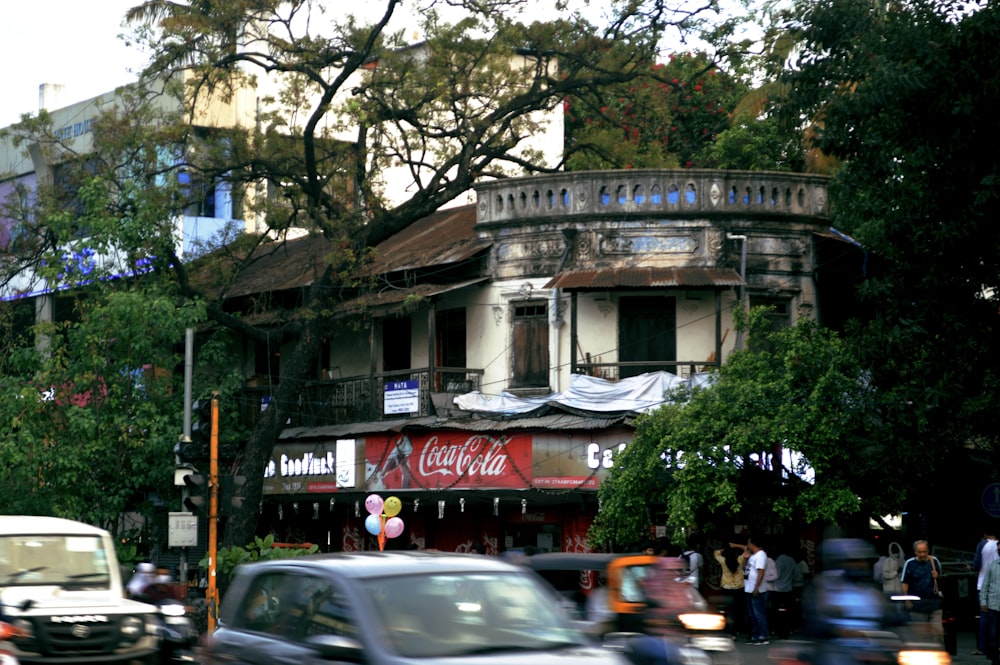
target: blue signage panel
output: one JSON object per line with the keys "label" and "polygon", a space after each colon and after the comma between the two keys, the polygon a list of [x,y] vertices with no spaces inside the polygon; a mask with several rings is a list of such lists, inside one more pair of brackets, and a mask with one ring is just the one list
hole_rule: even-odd
{"label": "blue signage panel", "polygon": [[384,414],[406,414],[419,412],[419,379],[395,382],[385,382],[384,387]]}

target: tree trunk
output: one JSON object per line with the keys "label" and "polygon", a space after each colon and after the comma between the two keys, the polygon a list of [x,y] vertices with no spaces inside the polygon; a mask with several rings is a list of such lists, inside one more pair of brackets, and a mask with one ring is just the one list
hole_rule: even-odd
{"label": "tree trunk", "polygon": [[[267,409],[262,411],[246,444],[238,472],[248,479],[242,488],[243,506],[228,519],[222,541],[223,546],[243,546],[251,542],[255,535],[262,502],[262,490],[265,468],[270,459],[273,446],[288,419],[289,405],[296,404],[306,382],[311,380],[319,350],[321,319],[314,317],[305,320],[293,351],[282,356],[278,386]],[[318,311],[332,273],[329,267],[311,288],[308,301],[302,309],[306,311]]]}

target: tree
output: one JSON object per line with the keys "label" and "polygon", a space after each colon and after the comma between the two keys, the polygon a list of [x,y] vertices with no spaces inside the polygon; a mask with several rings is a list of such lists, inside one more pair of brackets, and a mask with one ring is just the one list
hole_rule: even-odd
{"label": "tree", "polygon": [[[525,145],[549,112],[577,90],[626,83],[639,76],[634,63],[652,61],[661,34],[690,16],[660,2],[626,3],[600,34],[618,52],[613,68],[587,48],[583,37],[599,31],[576,16],[549,24],[520,25],[508,16],[518,2],[463,3],[466,17],[447,25],[433,9],[420,14],[425,42],[410,47],[386,28],[402,6],[399,0],[386,0],[381,15],[369,26],[348,18],[315,32],[324,12],[306,0],[203,1],[187,4],[150,0],[127,15],[150,36],[154,58],[139,88],[94,125],[94,154],[89,156],[84,179],[107,188],[109,205],[130,222],[75,241],[135,253],[140,247],[151,268],[171,283],[178,303],[200,303],[213,326],[272,347],[291,342],[295,351],[282,355],[279,381],[270,407],[261,413],[243,451],[239,472],[251,479],[244,487],[244,509],[228,520],[224,543],[237,546],[252,540],[261,497],[263,469],[289,409],[313,374],[321,339],[336,339],[332,318],[339,295],[372,246],[467,191],[478,178],[553,169]],[[258,326],[226,309],[226,286],[277,245],[293,225],[325,240],[330,251],[325,268],[279,324]],[[172,216],[191,202],[191,190],[165,184],[180,170],[200,182],[220,182],[245,195],[246,211],[267,221],[267,232],[229,239],[201,262],[189,265],[176,254]],[[189,121],[214,100],[228,99],[253,82],[264,92],[253,126],[198,128]],[[57,255],[71,236],[47,236],[49,209],[22,218],[29,241],[8,266],[12,275]],[[42,114],[15,130],[49,147],[61,144]],[[393,170],[404,170],[417,185],[405,199],[392,199],[382,177]],[[156,114],[171,92],[180,93],[186,117]]]}
{"label": "tree", "polygon": [[704,529],[750,522],[764,504],[780,519],[809,523],[842,519],[857,514],[888,514],[905,479],[884,477],[883,455],[889,453],[879,445],[883,427],[881,399],[869,384],[866,372],[847,351],[841,338],[804,318],[793,327],[771,331],[763,308],[753,311],[748,324],[751,347],[734,352],[708,387],[676,393],[672,402],[638,419],[635,439],[621,455],[600,490],[601,507],[589,534],[593,541],[626,545],[642,539],[658,508],[678,537],[692,528]]}
{"label": "tree", "polygon": [[739,74],[730,74],[722,69],[705,53],[670,54],[666,62],[639,66],[640,77],[627,83],[594,90],[585,90],[566,99],[567,168],[574,170],[628,168],[712,167],[711,147],[717,136],[729,127],[729,115],[736,101],[748,91]]}
{"label": "tree", "polygon": [[[0,460],[8,490],[0,501],[4,513],[52,515],[96,523],[118,532],[120,516],[127,510],[150,512],[149,496],[169,497],[174,487],[170,461],[178,431],[173,422],[182,402],[173,388],[172,370],[177,363],[174,346],[184,328],[203,316],[194,302],[178,307],[175,291],[152,274],[136,279],[121,275],[111,278],[115,270],[98,262],[95,249],[62,242],[58,253],[43,248],[40,235],[20,237],[20,251],[42,257],[35,275],[51,284],[86,286],[52,294],[55,321],[33,326],[35,302],[7,302],[2,335],[5,347],[0,390]],[[50,188],[36,190],[40,210],[47,210],[45,236],[69,240],[84,226],[95,231],[103,226],[123,227],[136,220],[116,214],[106,204],[106,191],[92,180],[78,190],[80,208],[58,209]]]}
{"label": "tree", "polygon": [[782,78],[795,93],[785,111],[792,117],[822,117],[816,145],[843,163],[829,192],[839,228],[855,237],[877,258],[861,292],[877,316],[856,328],[855,348],[886,404],[896,405],[884,415],[893,424],[886,444],[905,453],[899,471],[912,479],[905,499],[912,512],[934,512],[940,496],[971,485],[980,491],[987,477],[974,478],[975,468],[994,468],[998,460],[996,419],[1000,360],[997,293],[1000,285],[1000,177],[1000,160],[987,138],[1000,97],[1000,59],[994,47],[1000,35],[1000,7],[996,3],[917,0],[903,3],[827,0],[800,2],[790,24],[802,34],[801,49],[796,64]]}

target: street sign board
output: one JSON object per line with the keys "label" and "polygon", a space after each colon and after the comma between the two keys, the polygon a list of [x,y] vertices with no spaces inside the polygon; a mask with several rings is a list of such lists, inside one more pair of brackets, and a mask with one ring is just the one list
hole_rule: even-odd
{"label": "street sign board", "polygon": [[168,516],[168,547],[193,547],[197,546],[198,533],[198,517],[189,512],[170,512]]}
{"label": "street sign board", "polygon": [[384,414],[406,414],[419,412],[419,379],[395,382],[385,382],[384,387]]}

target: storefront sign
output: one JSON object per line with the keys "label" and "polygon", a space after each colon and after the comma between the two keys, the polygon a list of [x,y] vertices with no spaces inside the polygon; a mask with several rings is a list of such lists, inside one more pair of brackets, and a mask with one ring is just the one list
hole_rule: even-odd
{"label": "storefront sign", "polygon": [[596,490],[612,462],[612,456],[626,446],[630,431],[603,431],[583,436],[574,436],[561,432],[501,434],[454,431],[397,434],[387,438],[368,437],[365,448],[365,488],[371,491],[406,489],[534,488],[568,490],[579,489]]}
{"label": "storefront sign", "polygon": [[327,493],[347,489],[355,489],[357,482],[357,461],[359,457],[359,443],[353,438],[304,444],[292,443],[275,445],[264,473],[263,494]]}
{"label": "storefront sign", "polygon": [[531,472],[531,439],[530,435],[500,436],[463,432],[441,432],[429,434],[401,434],[382,441],[369,437],[366,447],[366,462],[365,485],[368,490],[414,489],[527,488]]}

